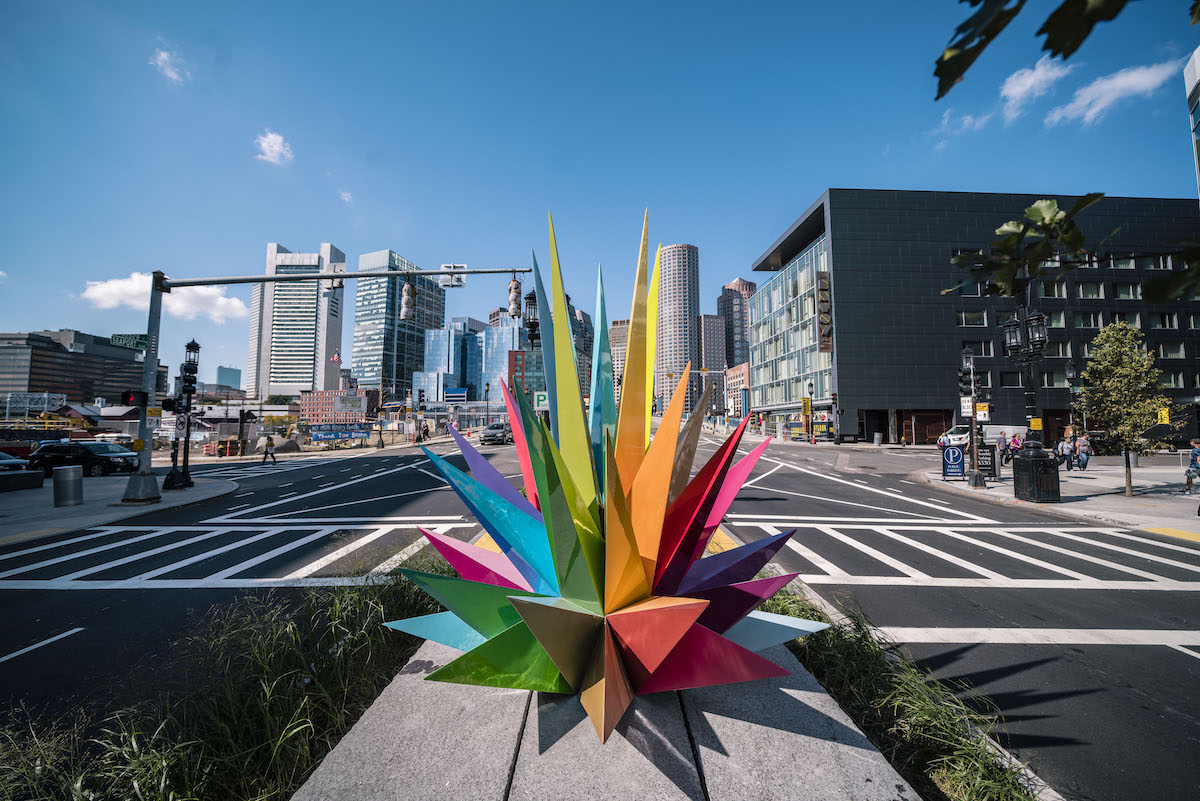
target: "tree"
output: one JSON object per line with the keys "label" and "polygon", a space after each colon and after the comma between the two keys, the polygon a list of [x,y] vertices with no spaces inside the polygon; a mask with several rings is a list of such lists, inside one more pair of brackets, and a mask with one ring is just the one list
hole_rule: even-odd
{"label": "tree", "polygon": [[1124,452],[1125,496],[1133,496],[1130,453],[1146,453],[1155,445],[1142,437],[1144,433],[1156,424],[1158,411],[1170,406],[1168,398],[1159,391],[1160,370],[1156,367],[1154,354],[1145,348],[1141,331],[1122,322],[1105,326],[1091,343],[1091,353],[1083,371],[1083,387],[1075,404],[1076,411],[1085,414],[1091,427],[1104,430],[1104,439]]}
{"label": "tree", "polygon": [[266,397],[265,404],[268,405],[285,405],[294,401],[293,396],[282,394],[273,394]]}

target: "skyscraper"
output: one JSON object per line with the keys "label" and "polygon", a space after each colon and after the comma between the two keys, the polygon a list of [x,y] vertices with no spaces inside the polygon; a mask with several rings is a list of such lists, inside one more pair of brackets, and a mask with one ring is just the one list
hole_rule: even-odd
{"label": "skyscraper", "polygon": [[1198,186],[1200,192],[1200,46],[1192,54],[1186,63],[1184,69],[1185,86],[1190,114],[1191,137],[1193,148],[1193,160]]}
{"label": "skyscraper", "polygon": [[692,369],[692,379],[689,384],[685,410],[691,410],[698,397],[699,380],[695,325],[699,310],[698,274],[699,268],[698,247],[688,244],[675,244],[662,247],[660,267],[656,343],[655,347],[656,391],[661,411],[669,401],[686,365],[690,362]]}
{"label": "skyscraper", "polygon": [[[413,373],[422,369],[426,330],[442,328],[445,317],[445,290],[433,279],[422,276],[409,276],[414,288],[411,320],[400,319],[404,278],[359,278],[356,289],[352,375],[362,389],[381,389],[381,402],[405,400],[411,389]],[[389,249],[360,255],[358,271],[407,271],[419,268]]]}
{"label": "skyscraper", "polygon": [[234,389],[241,389],[241,369],[229,366],[217,366],[216,383]]}
{"label": "skyscraper", "polygon": [[507,320],[514,319],[509,317],[507,309],[503,307],[497,307],[489,312],[488,319],[488,325],[493,326],[504,325]]}
{"label": "skyscraper", "polygon": [[482,322],[468,317],[455,317],[443,328],[424,331],[425,338],[423,360],[424,370],[413,374],[414,400],[419,398],[419,390],[424,389],[426,402],[444,401],[445,389],[467,388],[467,400],[474,401],[482,398],[482,353],[478,334],[487,327]]}
{"label": "skyscraper", "polygon": [[720,315],[702,315],[696,318],[697,349],[698,363],[693,365],[694,369],[707,370],[701,374],[701,390],[706,385],[711,385],[709,398],[704,413],[723,414],[725,406],[724,392],[726,361],[726,320]]}
{"label": "skyscraper", "polygon": [[717,300],[717,313],[724,319],[726,358],[727,366],[732,367],[749,361],[749,300],[757,288],[755,283],[738,278],[724,286]]}
{"label": "skyscraper", "polygon": [[615,399],[619,402],[626,355],[629,325],[629,319],[613,320],[609,328],[609,339],[613,368]]}
{"label": "skyscraper", "polygon": [[[260,398],[273,394],[298,395],[301,390],[337,389],[339,382],[343,288],[318,281],[284,281],[256,284],[252,290],[247,389]],[[332,272],[345,272],[345,255],[330,243],[322,243],[318,253],[293,253],[277,243],[268,243],[266,258],[266,275]]]}

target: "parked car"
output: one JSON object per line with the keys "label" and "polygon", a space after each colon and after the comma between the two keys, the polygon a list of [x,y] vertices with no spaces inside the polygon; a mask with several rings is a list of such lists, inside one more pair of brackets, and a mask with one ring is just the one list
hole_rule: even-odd
{"label": "parked car", "polygon": [[25,470],[29,463],[27,460],[18,458],[0,450],[0,470]]}
{"label": "parked car", "polygon": [[117,472],[133,472],[138,470],[138,454],[112,443],[89,441],[65,442],[47,443],[38,448],[29,458],[29,469],[42,470],[47,477],[52,476],[54,468],[73,465],[82,465],[84,474],[91,476],[102,476]]}
{"label": "parked car", "polygon": [[481,432],[479,440],[480,444],[504,444],[514,442],[511,426],[507,423],[493,423],[488,426]]}
{"label": "parked car", "polygon": [[969,425],[957,425],[951,428],[947,433],[949,440],[949,445],[954,446],[965,446],[969,444],[970,436],[970,426]]}

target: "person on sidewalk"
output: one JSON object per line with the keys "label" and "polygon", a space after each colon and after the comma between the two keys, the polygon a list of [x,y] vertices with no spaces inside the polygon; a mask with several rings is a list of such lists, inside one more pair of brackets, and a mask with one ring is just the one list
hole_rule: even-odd
{"label": "person on sidewalk", "polygon": [[265,443],[264,450],[264,454],[261,465],[265,465],[268,457],[270,458],[273,464],[278,464],[274,452],[274,442],[272,437],[268,436]]}
{"label": "person on sidewalk", "polygon": [[1013,435],[1010,445],[1010,460],[1017,456],[1022,446],[1022,438],[1019,432]]}
{"label": "person on sidewalk", "polygon": [[1065,463],[1068,471],[1072,471],[1074,464],[1074,457],[1075,447],[1072,441],[1069,437],[1064,437],[1058,445],[1059,459],[1060,466]]}
{"label": "person on sidewalk", "polygon": [[998,461],[1002,465],[1008,464],[1010,460],[1009,452],[1009,441],[1004,431],[1001,431],[996,441],[996,452]]}
{"label": "person on sidewalk", "polygon": [[[1190,462],[1185,472],[1186,484],[1185,489],[1180,493],[1187,495],[1193,494],[1193,483],[1196,478],[1200,478],[1200,438],[1193,438],[1191,441],[1192,448],[1190,452]],[[1198,509],[1198,515],[1200,515],[1200,509]]]}
{"label": "person on sidewalk", "polygon": [[944,450],[948,446],[949,442],[949,438],[947,432],[943,432],[937,439],[937,445],[939,449]]}
{"label": "person on sidewalk", "polygon": [[1076,449],[1078,454],[1079,466],[1080,471],[1086,471],[1088,462],[1089,462],[1092,454],[1092,447],[1087,434],[1082,434],[1079,438]]}

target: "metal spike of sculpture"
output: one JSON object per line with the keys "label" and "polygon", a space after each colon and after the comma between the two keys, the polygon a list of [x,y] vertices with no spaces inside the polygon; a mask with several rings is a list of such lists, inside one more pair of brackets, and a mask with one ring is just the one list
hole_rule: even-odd
{"label": "metal spike of sculpture", "polygon": [[636,694],[693,688],[783,675],[787,672],[755,652],[825,628],[823,623],[751,611],[794,577],[754,578],[790,536],[790,531],[704,558],[706,544],[767,444],[734,463],[745,422],[689,481],[697,427],[692,421],[680,432],[690,365],[666,405],[656,436],[649,438],[649,401],[653,394],[657,268],[651,283],[647,274],[647,217],[643,221],[619,410],[615,407],[602,276],[597,279],[597,323],[601,326],[593,345],[590,409],[585,417],[578,381],[558,251],[550,221],[550,293],[534,260],[541,340],[551,408],[549,426],[533,412],[524,394],[502,386],[520,462],[525,494],[521,495],[461,437],[455,437],[471,472],[470,476],[426,450],[430,459],[499,547],[499,554],[431,532],[421,532],[461,577],[400,571],[450,611],[387,623],[389,627],[465,651],[461,656],[428,676],[430,680],[577,694],[602,743],[607,740]]}

